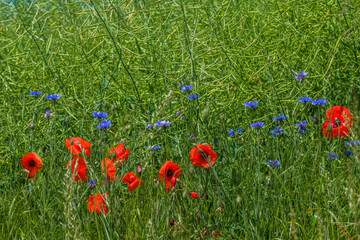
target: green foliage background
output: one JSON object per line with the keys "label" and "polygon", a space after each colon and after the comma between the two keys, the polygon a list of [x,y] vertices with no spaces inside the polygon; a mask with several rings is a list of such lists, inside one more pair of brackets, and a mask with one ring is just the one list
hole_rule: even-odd
{"label": "green foliage background", "polygon": [[[320,132],[325,112],[330,106],[342,105],[350,109],[356,120],[358,116],[359,82],[359,26],[360,4],[357,0],[304,1],[257,1],[169,0],[147,1],[134,0],[122,1],[39,1],[2,0],[0,4],[0,77],[1,81],[0,108],[0,162],[1,238],[88,239],[209,239],[215,236],[214,230],[222,233],[224,239],[287,239],[350,238],[359,234],[358,208],[359,204],[359,162],[354,149],[355,156],[348,157],[343,154],[346,141],[358,140],[358,121],[355,121],[353,134],[347,139],[325,139]],[[103,187],[100,163],[109,148],[126,141],[130,151],[130,159],[118,169],[118,176],[134,170],[139,163],[147,170],[140,178],[145,182],[135,191],[130,193],[121,181]],[[87,188],[87,183],[75,183],[64,167],[71,157],[64,144],[65,138],[80,137],[93,143],[92,156],[89,160],[89,179],[98,179],[96,189]],[[190,164],[189,153],[192,147],[191,134],[197,134],[197,143],[210,143],[219,156],[213,169],[200,169]],[[166,192],[163,185],[156,184],[159,169],[167,159],[182,166],[183,174],[174,192]],[[22,178],[20,158],[31,151],[36,152],[44,161],[44,168],[33,181]],[[109,191],[111,202],[110,212],[106,217],[87,211],[88,196]],[[106,111],[113,126],[105,133],[97,131],[92,111]],[[273,138],[269,131],[277,126],[271,119],[280,113],[287,115],[282,138]],[[303,96],[326,99],[329,104],[321,108],[299,104],[298,99]],[[184,85],[192,84],[200,99],[191,102],[179,88],[179,82]],[[144,126],[164,119],[170,120],[172,125],[164,131],[148,130]],[[297,132],[295,125],[306,119],[310,130],[304,135]],[[245,108],[243,102],[257,99],[260,104],[253,112]],[[294,78],[294,72],[304,70],[310,75],[301,83]],[[61,99],[54,105],[45,99],[45,95],[61,93]],[[250,122],[266,121],[266,127],[257,131],[251,130]],[[209,200],[190,198],[190,191],[208,194]],[[243,134],[230,139],[228,131],[232,128],[245,130]],[[281,161],[281,168],[270,168],[267,159]],[[48,108],[55,114],[49,122],[42,117]],[[28,94],[33,90],[44,91],[39,99]],[[154,153],[144,147],[158,145],[162,148]],[[336,153],[340,160],[327,160],[328,153]],[[313,115],[321,117],[318,124],[311,121]],[[170,228],[169,219],[175,219],[176,225]],[[184,120],[175,113],[184,110]],[[35,131],[28,127],[30,122],[35,123]]]}

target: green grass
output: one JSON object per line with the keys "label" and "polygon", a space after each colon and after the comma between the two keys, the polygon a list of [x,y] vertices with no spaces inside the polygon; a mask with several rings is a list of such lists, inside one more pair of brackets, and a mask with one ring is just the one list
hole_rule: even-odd
{"label": "green grass", "polygon": [[[0,4],[0,168],[0,215],[1,239],[212,239],[214,231],[222,232],[222,239],[347,239],[360,235],[360,224],[358,215],[360,166],[356,149],[346,148],[345,141],[360,140],[358,127],[360,90],[359,57],[359,26],[360,4],[356,0],[304,1],[201,0],[117,1],[39,1],[2,0]],[[135,171],[139,164],[147,170],[139,177],[144,183],[132,193],[123,182],[102,185],[101,159],[107,156],[107,150],[125,140],[130,150],[129,160],[118,167],[117,176]],[[92,154],[88,161],[88,178],[99,181],[95,189],[88,188],[86,183],[74,182],[65,167],[71,156],[65,145],[65,138],[80,137],[92,143]],[[335,104],[347,107],[355,118],[352,134],[346,139],[325,139],[321,132],[326,110]],[[194,143],[210,143],[219,156],[213,168],[203,169],[193,166],[190,160],[190,151]],[[156,184],[160,168],[167,159],[181,165],[182,173],[174,191],[166,192],[164,184]],[[45,165],[33,181],[24,177],[20,159],[30,152],[37,152]],[[109,214],[105,217],[87,210],[87,200],[92,194],[107,192],[110,196]],[[112,126],[106,133],[97,131],[93,111],[107,111]],[[270,132],[277,125],[271,120],[280,113],[289,117],[282,125],[285,133],[281,138],[274,138]],[[303,96],[326,99],[329,103],[322,108],[299,104],[298,99]],[[163,119],[171,121],[170,127],[163,131],[149,131],[145,126]],[[193,84],[198,100],[191,102],[179,88],[179,82],[184,85]],[[309,124],[307,134],[298,133],[296,125],[305,119]],[[310,75],[301,83],[294,78],[294,72],[304,70]],[[244,101],[259,100],[259,105],[254,111],[244,108]],[[62,96],[55,106],[44,95],[58,93]],[[263,120],[267,125],[259,130],[251,130],[250,123]],[[245,130],[242,134],[230,139],[228,131],[232,128]],[[191,191],[208,194],[209,199],[192,199]],[[282,168],[270,168],[267,159],[279,160]],[[44,91],[39,99],[28,94],[33,90]],[[50,122],[43,117],[48,108],[54,113]],[[336,153],[341,159],[327,160],[328,153]],[[145,148],[158,144],[161,148],[153,153]],[[345,149],[351,150],[356,156],[348,157],[343,154]],[[311,122],[313,115],[319,116],[319,124]],[[184,120],[175,113],[184,109]],[[197,135],[196,141],[189,140],[192,133]],[[170,218],[175,220],[175,227],[170,227]],[[28,126],[30,122],[36,124],[33,131]]]}

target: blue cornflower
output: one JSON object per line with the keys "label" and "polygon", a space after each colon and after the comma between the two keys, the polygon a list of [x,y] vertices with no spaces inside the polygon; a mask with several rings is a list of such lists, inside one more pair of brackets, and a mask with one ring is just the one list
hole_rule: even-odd
{"label": "blue cornflower", "polygon": [[254,128],[259,129],[265,126],[265,123],[263,122],[257,122],[249,125]]}
{"label": "blue cornflower", "polygon": [[34,96],[38,96],[42,94],[42,91],[37,92],[35,91],[30,91],[30,95]]}
{"label": "blue cornflower", "polygon": [[278,161],[278,160],[273,161],[269,160],[268,159],[268,163],[269,163],[271,167],[275,167],[276,166],[281,167],[281,165]]}
{"label": "blue cornflower", "polygon": [[156,129],[158,126],[159,128],[159,130],[163,128],[165,129],[167,126],[168,128],[171,122],[169,121],[162,120],[158,122],[155,124]]}
{"label": "blue cornflower", "polygon": [[252,109],[258,106],[258,101],[253,101],[255,102],[251,101],[249,102],[245,102],[244,105],[246,107],[250,107],[248,108]]}
{"label": "blue cornflower", "polygon": [[337,157],[335,153],[331,153],[329,154],[328,155],[328,161],[331,157],[331,159],[339,159],[338,155]]}
{"label": "blue cornflower", "polygon": [[192,87],[192,83],[191,85],[182,86],[181,89],[181,91],[185,92],[186,91],[191,91],[193,86]]}
{"label": "blue cornflower", "polygon": [[347,150],[346,151],[345,149],[344,154],[349,157],[353,155],[351,151]]}
{"label": "blue cornflower", "polygon": [[283,128],[281,127],[276,126],[275,130],[270,130],[270,132],[275,136],[273,137],[278,137],[282,134],[284,133],[283,130]]}
{"label": "blue cornflower", "polygon": [[[157,150],[161,147],[158,145],[157,145],[152,148],[150,149],[153,151]],[[146,149],[150,148],[150,146],[146,146]]]}
{"label": "blue cornflower", "polygon": [[294,76],[296,80],[297,78],[301,83],[303,79],[309,75],[305,72],[303,71],[302,70],[300,74],[299,75],[296,71],[295,74],[297,75]]}
{"label": "blue cornflower", "polygon": [[299,127],[298,132],[301,131],[303,132],[301,133],[305,133],[305,130],[310,130],[306,128],[307,124],[306,120],[302,121],[304,122],[299,121],[299,122],[300,123],[295,125]]}
{"label": "blue cornflower", "polygon": [[237,130],[231,129],[229,131],[229,137],[233,137],[235,134],[236,133],[242,133],[244,132],[240,129]]}
{"label": "blue cornflower", "polygon": [[103,112],[95,112],[97,111],[93,112],[93,116],[98,118],[100,120],[103,118],[105,118],[109,115],[107,113]]}
{"label": "blue cornflower", "polygon": [[51,110],[46,110],[45,114],[44,119],[50,119],[52,116]]}
{"label": "blue cornflower", "polygon": [[103,120],[98,126],[97,124],[97,129],[102,129],[106,130],[107,128],[111,127],[111,125],[110,120]]}
{"label": "blue cornflower", "polygon": [[197,135],[194,133],[190,135],[189,139],[193,141],[195,140],[196,142]]}
{"label": "blue cornflower", "polygon": [[198,99],[199,95],[195,94],[191,95],[187,95],[187,97],[190,99],[194,99],[194,100]]}
{"label": "blue cornflower", "polygon": [[271,120],[273,121],[277,120],[278,122],[282,122],[282,121],[287,119],[288,118],[284,115],[281,115],[280,113],[279,117],[275,117]]}
{"label": "blue cornflower", "polygon": [[92,188],[96,187],[97,180],[93,179],[94,180],[89,180],[87,187],[88,185],[88,187],[92,187]]}
{"label": "blue cornflower", "polygon": [[55,94],[53,95],[47,95],[46,98],[47,100],[51,100],[55,101],[61,98],[61,95],[59,94]]}
{"label": "blue cornflower", "polygon": [[303,102],[305,106],[305,104],[311,102],[312,100],[312,98],[310,97],[303,97],[299,99],[299,102]]}
{"label": "blue cornflower", "polygon": [[349,147],[352,146],[353,146],[357,147],[360,143],[360,141],[352,141],[350,142],[346,142],[345,145]]}
{"label": "blue cornflower", "polygon": [[146,127],[150,129],[152,129],[153,125],[152,127],[152,124],[146,124]]}
{"label": "blue cornflower", "polygon": [[312,103],[312,105],[316,105],[320,106],[328,104],[326,103],[328,102],[324,99],[317,99],[319,100],[314,100]]}

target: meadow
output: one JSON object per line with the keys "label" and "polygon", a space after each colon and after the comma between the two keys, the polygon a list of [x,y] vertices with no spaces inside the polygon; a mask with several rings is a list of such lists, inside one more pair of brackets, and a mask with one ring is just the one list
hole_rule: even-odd
{"label": "meadow", "polygon": [[[100,0],[1,0],[0,5],[0,220],[0,239],[357,239],[360,235],[359,203],[360,199],[359,129],[360,65],[360,3],[356,0],[274,0],[264,1],[242,0]],[[334,118],[333,106],[342,106],[340,115]]]}

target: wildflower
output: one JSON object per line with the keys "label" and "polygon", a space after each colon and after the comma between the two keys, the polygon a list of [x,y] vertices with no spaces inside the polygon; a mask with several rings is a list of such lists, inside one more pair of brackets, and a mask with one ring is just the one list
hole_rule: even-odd
{"label": "wildflower", "polygon": [[190,193],[193,198],[198,199],[199,197],[197,193],[196,192],[192,192]]}
{"label": "wildflower", "polygon": [[29,170],[28,171],[28,178],[32,178],[32,179],[36,177],[36,172],[39,172],[37,171],[42,170],[42,161],[40,157],[34,152],[30,152],[29,154],[22,157],[21,162],[23,169]]}
{"label": "wildflower", "polygon": [[281,134],[285,133],[283,132],[283,128],[281,127],[276,126],[275,130],[270,130],[270,132],[275,136],[273,137],[277,137],[281,136]]}
{"label": "wildflower", "polygon": [[126,176],[122,178],[122,181],[125,183],[129,183],[128,187],[129,191],[134,191],[137,187],[143,183],[144,182],[140,180],[135,174],[136,173],[130,172],[129,172],[125,175]]}
{"label": "wildflower", "polygon": [[317,115],[313,115],[315,116],[312,116],[312,122],[315,124],[317,124],[319,120],[319,117]]}
{"label": "wildflower", "polygon": [[67,139],[65,140],[65,144],[71,154],[76,155],[77,155],[83,151],[84,151],[84,154],[88,157],[90,157],[91,149],[90,151],[91,143],[88,142],[80,138],[76,137],[72,137],[71,139]]}
{"label": "wildflower", "polygon": [[128,160],[129,154],[129,149],[125,149],[124,143],[122,142],[117,146],[113,148],[108,151],[108,154],[115,154],[118,161],[121,163]]}
{"label": "wildflower", "polygon": [[35,91],[30,91],[30,95],[35,96],[36,97],[41,95],[42,93],[42,91],[37,92]]}
{"label": "wildflower", "polygon": [[259,129],[265,126],[265,123],[263,122],[257,122],[249,125],[254,128]]}
{"label": "wildflower", "polygon": [[97,193],[97,194],[90,196],[88,200],[88,208],[90,212],[96,212],[101,215],[103,212],[105,216],[106,215],[108,214],[109,210],[106,203],[106,199],[109,197],[108,192],[101,194]]}
{"label": "wildflower", "polygon": [[171,161],[168,161],[164,163],[159,172],[159,178],[160,182],[165,182],[167,192],[168,191],[170,191],[170,188],[174,187],[176,182],[176,179],[180,177],[182,172],[180,166],[176,164]]}
{"label": "wildflower", "polygon": [[295,74],[294,78],[299,80],[301,83],[303,79],[308,76],[308,73],[307,73],[303,71],[302,70],[300,74],[299,74],[296,72],[295,71],[296,76]]}
{"label": "wildflower", "polygon": [[52,118],[52,115],[51,110],[46,110],[45,114],[44,119],[48,119]]}
{"label": "wildflower", "polygon": [[191,95],[187,95],[187,98],[197,100],[199,97],[199,95],[195,94]]}
{"label": "wildflower", "polygon": [[320,99],[312,101],[312,105],[316,105],[320,106],[328,104],[326,103],[328,102],[324,99]]}
{"label": "wildflower", "polygon": [[328,138],[347,137],[350,133],[352,122],[354,119],[351,115],[350,111],[346,108],[342,106],[335,106],[327,110],[326,115],[326,121],[323,125],[323,135]]}
{"label": "wildflower", "polygon": [[29,127],[30,129],[34,129],[35,125],[33,123],[29,123]]}
{"label": "wildflower", "polygon": [[181,110],[176,113],[177,116],[181,116],[183,114],[184,110]]}
{"label": "wildflower", "polygon": [[68,168],[71,164],[71,167],[75,182],[76,181],[80,181],[78,180],[84,181],[88,179],[87,175],[86,174],[87,166],[86,161],[83,157],[79,156],[74,156],[73,159],[68,162],[66,168]]}
{"label": "wildflower", "polygon": [[306,129],[307,123],[305,120],[303,122],[299,121],[299,122],[300,123],[295,125],[299,127],[298,132],[301,131],[303,132],[301,133],[305,133],[305,130],[309,130],[307,127]]}
{"label": "wildflower", "polygon": [[234,137],[235,133],[242,133],[244,132],[240,129],[237,130],[231,129],[229,131],[229,137]]}
{"label": "wildflower", "polygon": [[91,180],[88,182],[87,188],[88,187],[95,188],[96,186],[97,180],[95,179]]}
{"label": "wildflower", "polygon": [[202,193],[202,195],[201,196],[207,200],[208,200],[208,195],[206,193]]}
{"label": "wildflower", "polygon": [[338,155],[337,157],[335,153],[331,153],[329,154],[328,155],[328,161],[331,157],[331,159],[339,159]]}
{"label": "wildflower", "polygon": [[93,116],[99,119],[99,121],[103,118],[105,118],[109,115],[107,113],[103,112],[95,112],[97,111],[93,112]]}
{"label": "wildflower", "polygon": [[217,158],[217,153],[212,150],[210,144],[208,145],[197,144],[197,147],[195,147],[191,150],[190,155],[190,159],[195,166],[207,168],[211,167],[215,162]]}
{"label": "wildflower", "polygon": [[253,109],[258,106],[258,101],[253,101],[255,102],[251,101],[249,102],[245,102],[244,105],[246,107],[250,107],[248,108]]}
{"label": "wildflower", "polygon": [[142,172],[143,171],[141,165],[138,165],[137,167],[137,171],[140,176]]}
{"label": "wildflower", "polygon": [[352,146],[353,146],[357,147],[360,143],[360,141],[352,141],[350,142],[346,142],[345,145],[349,147]]}
{"label": "wildflower", "polygon": [[287,119],[288,118],[284,115],[281,115],[280,113],[279,117],[275,117],[271,120],[273,121],[277,120],[280,124],[282,121]]}
{"label": "wildflower", "polygon": [[311,97],[303,97],[299,99],[300,104],[301,102],[305,105],[313,100],[312,99]]}
{"label": "wildflower", "polygon": [[193,86],[192,87],[192,83],[191,85],[182,86],[181,89],[181,91],[185,92],[186,91],[191,91]]}
{"label": "wildflower", "polygon": [[114,159],[104,158],[101,163],[101,167],[103,171],[104,169],[106,173],[106,177],[109,183],[116,181],[116,168],[115,164]]}
{"label": "wildflower", "polygon": [[146,126],[148,129],[152,129],[152,124],[146,124]]}
{"label": "wildflower", "polygon": [[268,159],[268,163],[269,163],[271,167],[275,167],[276,166],[281,167],[281,165],[278,161],[278,160],[273,161],[269,160]]}
{"label": "wildflower", "polygon": [[170,219],[170,225],[172,228],[175,224],[175,223],[174,219]]}
{"label": "wildflower", "polygon": [[168,128],[171,122],[169,121],[162,120],[158,122],[155,124],[156,129],[158,126],[159,128],[159,130],[163,128],[165,129],[167,126]]}
{"label": "wildflower", "polygon": [[55,101],[61,98],[61,95],[59,94],[55,94],[53,95],[47,95],[46,98],[48,100],[52,100],[53,103],[57,102]]}
{"label": "wildflower", "polygon": [[198,135],[194,133],[190,135],[189,139],[192,141],[196,141],[197,136]]}
{"label": "wildflower", "polygon": [[146,149],[149,149],[153,151],[157,150],[161,147],[158,145],[157,145],[153,147],[149,146],[146,146]]}
{"label": "wildflower", "polygon": [[351,151],[347,150],[346,151],[345,149],[344,154],[349,157],[353,155]]}
{"label": "wildflower", "polygon": [[97,129],[102,129],[106,130],[107,128],[111,127],[111,125],[110,120],[103,120],[98,126],[97,124]]}

